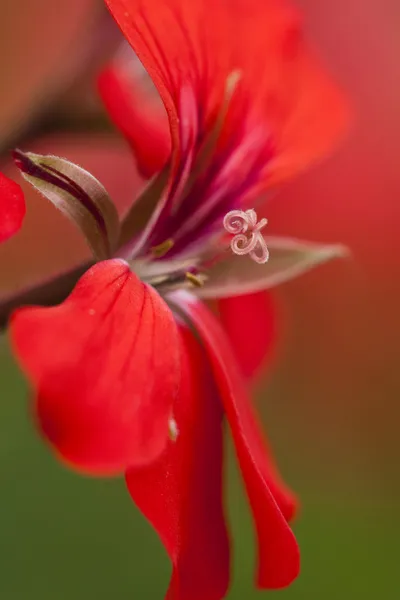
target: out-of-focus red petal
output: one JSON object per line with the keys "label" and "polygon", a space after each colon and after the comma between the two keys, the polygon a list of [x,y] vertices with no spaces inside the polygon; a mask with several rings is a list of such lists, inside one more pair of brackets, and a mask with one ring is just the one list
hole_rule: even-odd
{"label": "out-of-focus red petal", "polygon": [[179,361],[178,330],[171,311],[154,290],[140,281],[123,261],[112,260],[96,264],[82,277],[69,297],[60,305],[52,308],[30,307],[17,310],[11,318],[11,333],[13,346],[20,363],[32,381],[36,391],[34,410],[40,429],[62,459],[78,470],[92,475],[111,475],[124,471],[128,466],[146,463],[160,454],[167,443],[169,418],[179,381]]}
{"label": "out-of-focus red petal", "polygon": [[16,233],[20,229],[25,213],[25,205],[24,196],[21,187],[16,183],[1,173],[0,174],[0,243],[6,240]]}
{"label": "out-of-focus red petal", "polygon": [[171,141],[166,112],[158,98],[152,98],[150,92],[145,90],[138,79],[128,75],[124,69],[112,64],[101,72],[98,79],[98,86],[101,97],[110,116],[132,146],[140,173],[144,178],[150,178],[162,169],[168,159],[171,149]]}
{"label": "out-of-focus red petal", "polygon": [[219,600],[225,597],[229,581],[229,546],[221,499],[222,473],[222,423],[223,411],[204,352],[188,329],[182,327],[182,375],[180,392],[173,410],[173,416],[177,424],[178,434],[176,441],[170,441],[163,455],[150,467],[129,470],[126,476],[127,484],[132,498],[157,531],[173,563],[173,572],[167,596],[168,600]]}
{"label": "out-of-focus red petal", "polygon": [[270,294],[264,291],[246,295],[218,299],[218,306],[220,318],[234,351],[238,361],[246,378],[255,376],[266,359],[271,353],[276,338],[276,323],[272,298]]}
{"label": "out-of-focus red petal", "polygon": [[299,573],[299,551],[294,535],[287,523],[294,515],[296,504],[293,497],[283,484],[274,465],[267,445],[255,415],[236,361],[227,339],[219,324],[205,305],[188,295],[176,295],[175,301],[195,326],[200,335],[209,357],[216,381],[230,426],[240,466],[254,517],[258,540],[258,585],[263,588],[281,588],[292,582]]}
{"label": "out-of-focus red petal", "polygon": [[274,157],[267,169],[267,180],[270,185],[279,183],[295,176],[330,153],[343,139],[349,128],[351,113],[343,94],[335,85],[321,66],[305,49],[305,44],[299,29],[294,28],[288,35],[283,51],[283,63],[287,72],[288,83],[272,100],[278,110],[269,112],[271,119],[271,128],[275,145]]}
{"label": "out-of-focus red petal", "polygon": [[[172,0],[161,3],[157,0],[105,0],[108,7],[156,85],[166,106],[170,121],[174,150],[182,146],[182,121],[189,122],[191,115],[182,99],[184,90],[192,89],[198,104],[197,116],[200,131],[208,128],[221,107],[229,75],[236,71],[241,75],[237,90],[232,101],[234,106],[223,133],[224,138],[233,144],[239,127],[249,117],[252,121],[251,131],[262,130],[267,145],[270,135],[275,157],[266,170],[264,185],[278,182],[294,174],[329,151],[343,133],[347,120],[347,113],[341,96],[309,51],[302,35],[300,18],[296,10],[285,0]],[[179,162],[179,151],[174,156]],[[173,173],[177,172],[176,164]]]}

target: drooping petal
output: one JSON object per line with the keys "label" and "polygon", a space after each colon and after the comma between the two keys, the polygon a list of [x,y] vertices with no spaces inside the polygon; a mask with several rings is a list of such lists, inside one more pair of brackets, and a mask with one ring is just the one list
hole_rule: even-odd
{"label": "drooping petal", "polygon": [[[108,65],[100,74],[98,80],[98,88],[106,109],[116,125],[125,136],[133,149],[140,174],[145,178],[150,178],[163,169],[169,157],[171,149],[171,141],[166,112],[155,90],[148,90],[137,74],[130,60],[126,66],[121,61]],[[127,69],[130,65],[132,73]]]}
{"label": "drooping petal", "polygon": [[250,378],[255,376],[273,349],[276,335],[276,322],[272,296],[265,291],[246,295],[223,298],[218,301],[219,316],[245,377]]}
{"label": "drooping petal", "polygon": [[16,233],[20,229],[25,213],[25,207],[24,196],[21,187],[16,183],[1,173],[0,174],[0,243],[6,240]]}
{"label": "drooping petal", "polygon": [[11,318],[12,343],[19,362],[32,382],[35,389],[34,413],[41,431],[62,459],[78,470],[92,475],[111,475],[121,472],[131,465],[143,464],[159,455],[167,443],[170,412],[177,390],[179,376],[178,333],[172,313],[154,290],[140,281],[123,261],[112,260],[95,265],[82,277],[69,297],[60,305],[52,308],[30,307],[17,310]]}
{"label": "drooping petal", "polygon": [[225,596],[229,581],[229,546],[221,499],[222,473],[222,423],[223,411],[204,352],[188,329],[182,326],[182,376],[179,394],[173,408],[173,417],[176,424],[177,437],[175,441],[170,440],[162,456],[149,467],[129,470],[126,476],[127,484],[132,498],[156,530],[165,546],[173,564],[173,571],[167,600],[220,600]]}
{"label": "drooping petal", "polygon": [[281,588],[292,582],[299,572],[299,550],[294,536],[287,522],[294,516],[296,504],[294,499],[282,483],[271,458],[269,450],[256,418],[236,361],[225,335],[217,321],[205,306],[186,292],[174,295],[174,301],[195,326],[207,351],[231,430],[239,463],[241,469],[252,510],[258,537],[258,585],[263,588]]}

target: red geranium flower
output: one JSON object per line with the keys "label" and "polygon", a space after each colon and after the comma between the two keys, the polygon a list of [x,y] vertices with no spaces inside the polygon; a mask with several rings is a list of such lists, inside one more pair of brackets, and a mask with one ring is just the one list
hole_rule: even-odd
{"label": "red geranium flower", "polygon": [[[16,161],[25,177],[81,227],[99,262],[86,272],[63,304],[50,308],[25,307],[15,312],[10,325],[14,350],[35,388],[34,410],[39,427],[61,459],[82,472],[98,475],[125,473],[131,496],[159,533],[174,565],[168,597],[172,600],[218,600],[225,596],[229,582],[229,547],[221,496],[222,474],[222,418],[228,419],[258,536],[258,586],[268,589],[289,585],[299,571],[299,551],[288,522],[294,515],[295,502],[278,477],[251,405],[237,359],[222,327],[199,297],[226,298],[249,293],[252,304],[266,301],[256,293],[337,254],[338,249],[269,237],[270,260],[264,266],[253,263],[247,256],[236,257],[229,249],[222,225],[225,214],[233,208],[251,208],[268,187],[291,176],[328,150],[342,132],[344,113],[339,95],[305,49],[296,14],[279,1],[188,0],[106,0],[109,7],[158,88],[168,113],[172,142],[166,141],[161,119],[142,121],[141,137],[149,127],[160,144],[152,154],[145,137],[131,139],[143,172],[153,177],[121,224],[105,189],[86,171],[62,159],[15,152]],[[238,348],[246,373],[252,372],[264,354],[260,349],[271,340],[271,311],[244,313],[243,323],[265,331],[260,345]],[[155,204],[145,228],[138,231],[138,215]],[[127,91],[122,86],[114,106],[128,110]],[[230,339],[244,342],[243,334],[237,326],[231,329]],[[229,326],[235,321],[228,310],[222,320]],[[127,116],[138,117],[134,108]]]}
{"label": "red geranium flower", "polygon": [[16,183],[0,173],[0,243],[5,241],[13,235],[20,229],[25,213],[25,205],[23,193],[21,187]]}

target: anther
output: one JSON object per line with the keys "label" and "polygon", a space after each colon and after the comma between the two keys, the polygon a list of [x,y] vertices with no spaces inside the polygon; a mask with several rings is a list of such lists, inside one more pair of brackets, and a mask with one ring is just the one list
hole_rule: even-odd
{"label": "anther", "polygon": [[174,241],[172,239],[168,239],[166,240],[160,244],[151,248],[152,253],[156,258],[160,258],[166,255],[169,251],[174,245]]}
{"label": "anther", "polygon": [[195,275],[189,271],[185,273],[185,275],[186,279],[196,287],[201,287],[204,285],[205,279],[206,279],[204,275]]}

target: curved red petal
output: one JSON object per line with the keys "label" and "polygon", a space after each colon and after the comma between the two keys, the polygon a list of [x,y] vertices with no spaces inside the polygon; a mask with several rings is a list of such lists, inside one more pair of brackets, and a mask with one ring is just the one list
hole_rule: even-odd
{"label": "curved red petal", "polygon": [[343,134],[349,118],[342,97],[310,52],[302,36],[301,22],[297,11],[285,0],[175,0],[161,3],[157,0],[106,0],[109,9],[156,85],[165,104],[169,116],[174,148],[183,146],[181,126],[183,120],[189,121],[190,113],[181,101],[183,91],[188,88],[193,91],[198,105],[196,114],[200,122],[200,130],[209,128],[221,106],[229,77],[235,72],[240,74],[240,81],[233,100],[235,107],[223,135],[233,143],[239,127],[248,117],[252,122],[252,130],[264,131],[265,142],[262,153],[272,140],[275,156],[266,170],[264,185],[274,183],[293,175],[329,151]]}
{"label": "curved red petal", "polygon": [[252,294],[218,299],[218,306],[220,318],[245,377],[250,378],[256,375],[266,360],[271,354],[276,337],[276,324],[274,308],[271,294],[263,291]]}
{"label": "curved red petal", "polygon": [[299,573],[299,550],[294,536],[287,523],[294,515],[296,502],[282,482],[273,463],[269,450],[258,423],[232,351],[224,333],[219,324],[206,306],[187,294],[182,294],[174,299],[183,311],[194,324],[205,346],[230,426],[241,470],[254,517],[258,540],[258,585],[263,588],[281,588],[291,583]]}
{"label": "curved red petal", "polygon": [[158,104],[149,91],[145,90],[139,80],[135,80],[133,76],[128,76],[124,69],[112,64],[103,70],[98,77],[98,88],[105,107],[116,125],[125,136],[133,149],[140,174],[145,178],[150,178],[164,167],[169,157],[171,149],[171,140],[167,117],[162,103]]}
{"label": "curved red petal", "polygon": [[229,543],[223,515],[221,496],[222,476],[222,422],[223,412],[204,353],[192,334],[186,328],[182,328],[182,376],[180,392],[174,407],[173,416],[177,425],[178,436],[176,441],[170,441],[164,453],[152,466],[140,469],[131,469],[127,472],[126,481],[132,498],[157,531],[173,563],[173,573],[167,596],[168,600],[219,600],[225,597],[229,582]]}
{"label": "curved red petal", "polygon": [[275,145],[274,156],[267,168],[266,176],[270,185],[279,183],[295,176],[330,153],[343,139],[348,131],[351,119],[351,112],[340,89],[336,87],[326,71],[307,51],[300,29],[295,27],[288,34],[282,45],[282,58],[289,84],[272,99],[278,110],[271,113],[271,127]]}
{"label": "curved red petal", "polygon": [[25,213],[25,205],[24,196],[21,187],[16,183],[1,173],[0,174],[0,243],[6,240],[16,233],[20,229]]}
{"label": "curved red petal", "polygon": [[179,381],[178,331],[172,313],[155,291],[140,281],[123,261],[111,260],[95,265],[82,277],[69,297],[60,305],[52,308],[30,307],[17,310],[11,318],[11,333],[14,350],[22,366],[34,384],[36,393],[34,410],[41,431],[62,459],[78,470],[92,475],[111,475],[124,471],[128,466],[146,463],[161,454],[167,442],[169,417]]}

